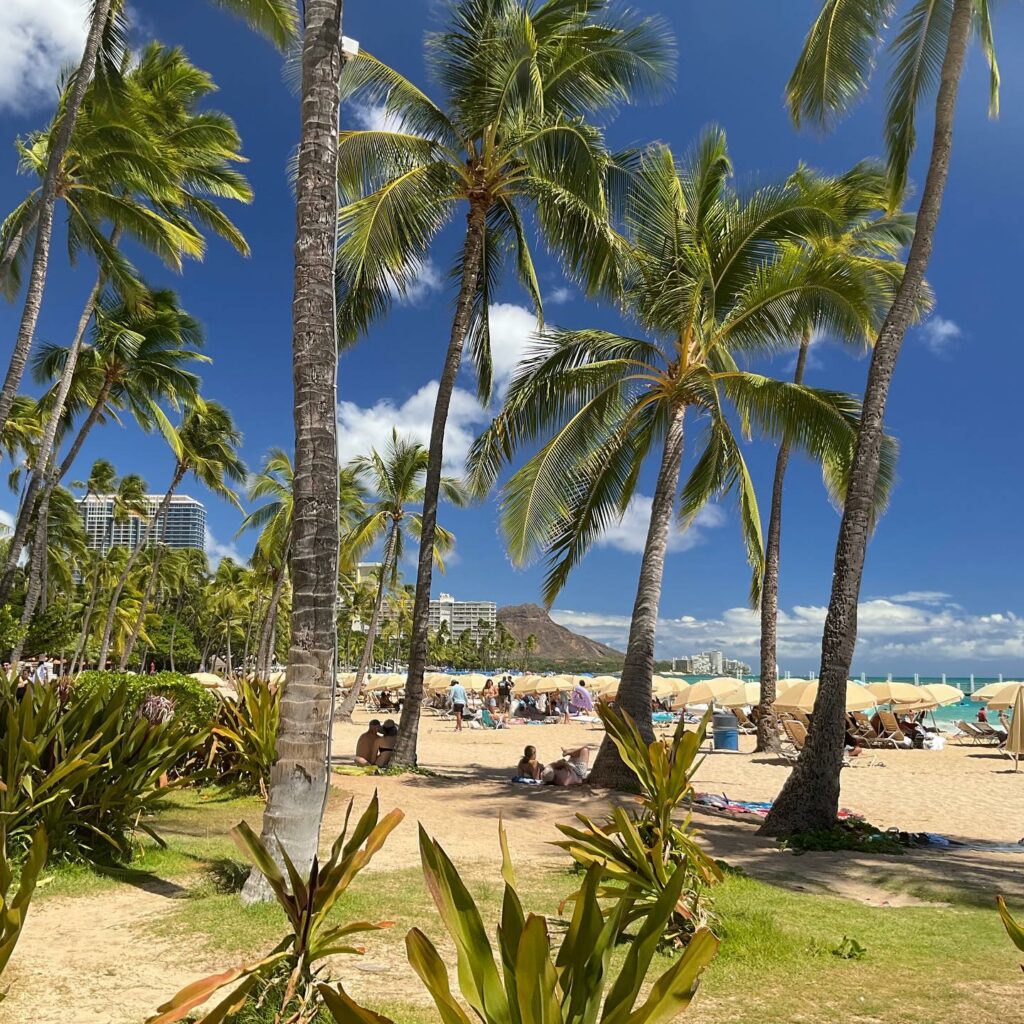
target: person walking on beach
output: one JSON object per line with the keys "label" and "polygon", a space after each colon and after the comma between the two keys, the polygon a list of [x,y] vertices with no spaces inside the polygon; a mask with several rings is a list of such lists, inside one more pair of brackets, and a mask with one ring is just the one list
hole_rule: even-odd
{"label": "person walking on beach", "polygon": [[455,732],[462,732],[463,715],[468,701],[467,693],[465,689],[456,679],[452,679],[450,685],[448,700],[449,706],[453,712],[455,717]]}
{"label": "person walking on beach", "polygon": [[575,714],[585,714],[592,715],[594,711],[594,707],[591,695],[586,688],[585,681],[580,678],[573,690],[570,703],[572,710]]}

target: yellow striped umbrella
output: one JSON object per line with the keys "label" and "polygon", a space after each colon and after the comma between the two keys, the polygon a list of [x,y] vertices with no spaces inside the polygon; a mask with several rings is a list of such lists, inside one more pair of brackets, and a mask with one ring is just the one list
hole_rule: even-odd
{"label": "yellow striped umbrella", "polygon": [[1005,747],[1006,752],[1014,755],[1015,771],[1019,771],[1019,758],[1024,752],[1024,686],[1018,687],[1013,707],[1013,711]]}
{"label": "yellow striped umbrella", "polygon": [[424,677],[424,685],[426,690],[431,693],[436,693],[444,691],[448,689],[452,678],[449,674],[443,673],[426,673]]}
{"label": "yellow striped umbrella", "polygon": [[718,703],[730,708],[759,705],[761,698],[761,682],[751,682],[749,683],[739,683],[733,693],[719,699]]}
{"label": "yellow striped umbrella", "polygon": [[691,687],[685,680],[655,675],[652,679],[652,693],[658,698],[672,698],[676,702],[680,702],[684,694],[688,693]]}
{"label": "yellow striped umbrella", "polygon": [[617,677],[605,675],[586,680],[587,689],[594,695],[603,695],[617,692],[621,680]]}

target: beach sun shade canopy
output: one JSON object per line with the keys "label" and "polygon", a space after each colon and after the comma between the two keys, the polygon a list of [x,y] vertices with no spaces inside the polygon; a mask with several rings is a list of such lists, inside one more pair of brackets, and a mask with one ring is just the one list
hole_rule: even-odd
{"label": "beach sun shade canopy", "polygon": [[964,697],[963,691],[953,685],[941,684],[929,684],[914,688],[915,692],[915,701],[895,701],[898,710],[917,710],[929,707],[940,707],[959,703]]}
{"label": "beach sun shade canopy", "polygon": [[[817,680],[810,680],[789,688],[776,699],[775,708],[780,711],[797,711],[808,714],[813,712],[819,684]],[[849,680],[846,685],[846,694],[845,711],[866,711],[876,706],[875,697],[863,685]]]}
{"label": "beach sun shade canopy", "polygon": [[219,686],[225,681],[214,673],[204,672],[196,672],[189,676],[205,686]]}
{"label": "beach sun shade canopy", "polygon": [[921,692],[921,688],[909,683],[893,682],[878,682],[867,684],[866,688],[876,700],[880,704],[902,703],[907,704],[917,703],[925,699]]}
{"label": "beach sun shade canopy", "polygon": [[1014,707],[1017,695],[1024,687],[1024,682],[1016,681],[1008,681],[1006,682],[989,684],[972,694],[971,699],[975,701],[984,702],[994,709],[1006,709]]}
{"label": "beach sun shade canopy", "polygon": [[759,705],[761,698],[761,682],[750,682],[748,683],[740,683],[733,692],[719,699],[718,703],[730,708]]}
{"label": "beach sun shade canopy", "polygon": [[716,677],[695,683],[685,692],[685,703],[690,704],[698,704],[721,703],[723,698],[733,697],[743,681],[734,677]]}
{"label": "beach sun shade canopy", "polygon": [[663,699],[674,698],[676,703],[683,703],[689,701],[688,693],[692,686],[683,680],[670,677],[654,675],[652,679],[652,692],[654,696]]}
{"label": "beach sun shade canopy", "polygon": [[1018,687],[1006,743],[1004,748],[1006,752],[1013,755],[1015,764],[1015,771],[1019,770],[1019,759],[1024,753],[1024,687]]}
{"label": "beach sun shade canopy", "polygon": [[617,677],[604,675],[585,679],[587,688],[592,694],[599,695],[603,695],[617,692],[621,680]]}

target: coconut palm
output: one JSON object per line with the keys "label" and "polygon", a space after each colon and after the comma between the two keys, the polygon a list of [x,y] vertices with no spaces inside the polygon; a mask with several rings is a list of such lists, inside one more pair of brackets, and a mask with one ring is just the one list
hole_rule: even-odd
{"label": "coconut palm", "polygon": [[339,314],[343,329],[352,338],[417,280],[433,238],[462,210],[467,223],[455,272],[459,293],[432,416],[406,695],[392,764],[414,764],[425,667],[436,517],[442,471],[444,434],[453,392],[467,341],[476,367],[480,400],[488,401],[492,383],[488,316],[508,251],[514,250],[517,273],[539,315],[543,312],[540,291],[528,243],[527,220],[535,220],[552,250],[593,290],[603,282],[612,248],[603,185],[610,163],[600,131],[583,118],[651,92],[670,78],[674,62],[671,35],[661,22],[627,12],[612,14],[607,0],[456,0],[447,7],[447,24],[427,41],[427,61],[444,97],[440,105],[391,68],[365,53],[348,65],[343,76],[343,95],[359,102],[380,105],[396,128],[343,132],[339,144],[339,177],[344,194],[353,201],[340,213],[339,277],[341,296]]}
{"label": "coconut palm", "polygon": [[[872,343],[892,300],[904,268],[899,257],[913,237],[913,215],[887,212],[887,184],[884,169],[871,164],[860,164],[837,180],[839,207],[835,229],[811,235],[799,242],[808,260],[827,258],[850,261],[854,272],[862,275],[871,294],[872,320],[867,330],[836,339],[861,352]],[[779,446],[773,480],[769,521],[765,536],[764,571],[760,605],[760,702],[757,726],[757,750],[778,750],[778,730],[773,711],[777,681],[777,617],[784,480],[790,454],[789,445],[784,442]],[[793,383],[802,384],[811,341],[819,331],[813,302],[791,326],[792,337],[799,339]],[[803,172],[793,177],[798,188],[806,178]]]}
{"label": "coconut palm", "polygon": [[[117,73],[127,48],[124,42],[124,0],[92,0],[87,35],[82,57],[70,80],[69,86],[61,92],[52,143],[48,147],[37,212],[33,220],[26,219],[13,230],[4,245],[4,255],[0,260],[0,270],[8,263],[7,252],[11,242],[32,239],[32,261],[21,320],[0,399],[0,432],[6,422],[27,364],[42,303],[48,267],[54,209],[58,186],[84,98],[100,62],[104,73],[104,86],[114,93],[122,86]],[[215,4],[242,16],[252,27],[264,34],[280,47],[286,46],[294,36],[296,24],[294,5],[290,0],[212,0]]]}
{"label": "coconut palm", "polygon": [[169,486],[122,570],[108,606],[99,653],[99,665],[104,667],[110,648],[111,634],[121,593],[135,565],[153,538],[155,527],[165,519],[172,497],[186,474],[191,473],[197,481],[214,493],[238,505],[238,498],[227,482],[242,482],[246,477],[246,467],[237,453],[242,439],[228,411],[218,403],[201,399],[198,404],[187,412],[174,437],[175,466]]}
{"label": "coconut palm", "polygon": [[[906,260],[906,270],[873,349],[864,396],[864,410],[838,536],[830,599],[823,633],[820,681],[808,743],[762,827],[774,835],[831,827],[837,819],[844,738],[845,689],[857,637],[857,609],[879,471],[885,413],[889,389],[904,336],[916,313],[932,250],[951,158],[955,109],[968,44],[975,26],[991,69],[990,114],[998,111],[998,79],[989,0],[915,0],[907,9],[890,44],[893,58],[885,129],[893,207],[901,199],[911,157],[916,147],[916,119],[919,107],[935,93],[933,137],[925,183],[917,213],[915,235]],[[877,0],[827,0],[807,39],[786,91],[790,110],[797,125],[828,129],[867,88],[894,4]]]}
{"label": "coconut palm", "polygon": [[[399,436],[395,429],[383,454],[373,449],[370,454],[353,460],[351,467],[376,497],[368,515],[356,529],[356,535],[367,540],[383,535],[385,539],[374,602],[367,626],[365,641],[355,680],[335,716],[349,722],[361,692],[366,672],[371,664],[381,611],[387,589],[394,589],[398,582],[398,567],[407,543],[406,529],[416,538],[422,532],[422,512],[408,510],[409,506],[420,507],[423,500],[423,481],[428,465],[428,451],[422,444]],[[446,476],[441,478],[441,493],[444,499],[457,506],[465,505],[468,495],[458,479]],[[434,563],[444,571],[443,558],[453,547],[454,537],[446,529],[435,526]]]}
{"label": "coconut palm", "polygon": [[[151,44],[115,90],[97,87],[86,97],[57,190],[68,212],[68,236],[72,257],[83,245],[94,252],[98,273],[70,345],[59,361],[60,375],[48,399],[49,415],[40,445],[35,474],[15,534],[9,559],[17,560],[36,506],[36,494],[45,489],[44,474],[57,484],[56,467],[50,467],[50,454],[75,377],[75,372],[85,335],[108,280],[134,309],[149,296],[117,247],[122,234],[129,234],[179,270],[184,256],[203,257],[203,228],[216,233],[245,254],[249,251],[243,236],[218,206],[219,199],[252,200],[251,188],[231,164],[240,160],[240,140],[231,119],[219,112],[198,110],[198,104],[214,89],[212,78],[189,63],[181,51]],[[40,133],[21,146],[24,167],[42,173],[52,131]],[[11,235],[32,215],[39,196],[33,192],[4,223],[3,236]]]}
{"label": "coconut palm", "polygon": [[[865,329],[871,317],[862,279],[849,265],[825,257],[807,261],[794,243],[808,231],[834,223],[835,189],[827,180],[815,189],[768,185],[742,197],[728,185],[731,168],[723,132],[711,128],[679,167],[667,147],[653,147],[640,161],[623,207],[624,234],[632,246],[622,269],[622,306],[645,336],[628,337],[597,330],[548,330],[516,372],[501,414],[474,445],[470,459],[474,486],[484,493],[516,451],[554,434],[503,488],[500,516],[513,559],[520,564],[543,552],[550,562],[542,594],[549,606],[592,543],[627,511],[647,457],[656,453],[659,465],[617,704],[651,737],[651,673],[664,564],[677,494],[681,524],[688,525],[708,501],[729,491],[736,493],[742,532],[753,571],[752,600],[757,600],[762,566],[761,526],[752,482],[726,410],[731,405],[744,429],[779,438],[809,452],[828,469],[827,479],[839,496],[856,425],[857,403],[851,397],[782,382],[738,368],[737,357],[780,350],[791,344],[790,325],[798,310],[813,300],[821,326],[845,334]],[[625,788],[635,784],[631,773],[605,743],[594,766],[595,782]],[[679,495],[686,415],[704,425],[695,446],[697,463]]]}

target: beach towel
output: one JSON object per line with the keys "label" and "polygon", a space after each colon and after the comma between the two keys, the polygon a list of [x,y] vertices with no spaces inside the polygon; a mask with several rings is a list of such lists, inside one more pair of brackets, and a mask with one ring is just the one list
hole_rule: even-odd
{"label": "beach towel", "polygon": [[522,777],[518,776],[510,779],[510,784],[535,786],[544,784],[542,780],[534,779],[530,777]]}

